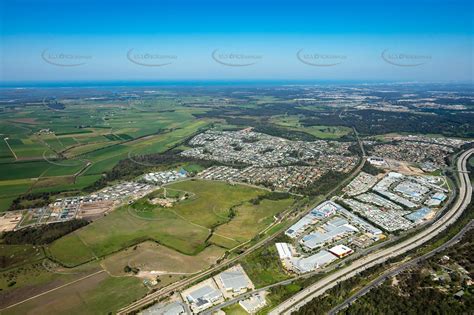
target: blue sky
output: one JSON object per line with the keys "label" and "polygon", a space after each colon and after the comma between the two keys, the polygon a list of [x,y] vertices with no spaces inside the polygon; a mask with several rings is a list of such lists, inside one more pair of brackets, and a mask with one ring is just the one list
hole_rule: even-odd
{"label": "blue sky", "polygon": [[472,81],[473,75],[473,8],[469,1],[269,1],[46,1],[0,0],[0,81],[160,80],[256,80],[261,79],[292,80]]}

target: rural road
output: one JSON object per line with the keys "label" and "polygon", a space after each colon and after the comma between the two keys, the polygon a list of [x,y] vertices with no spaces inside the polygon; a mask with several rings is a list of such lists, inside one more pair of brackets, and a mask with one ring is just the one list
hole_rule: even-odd
{"label": "rural road", "polygon": [[425,243],[443,231],[450,225],[456,221],[471,201],[472,189],[466,166],[469,157],[474,153],[474,149],[470,149],[461,154],[457,162],[457,166],[460,184],[458,198],[455,203],[441,218],[426,229],[414,236],[404,241],[393,246],[368,255],[354,262],[350,265],[344,268],[339,270],[314,284],[282,303],[270,312],[271,315],[282,314],[290,314],[334,286],[340,282],[346,280],[371,267],[381,263],[391,258],[405,253]]}

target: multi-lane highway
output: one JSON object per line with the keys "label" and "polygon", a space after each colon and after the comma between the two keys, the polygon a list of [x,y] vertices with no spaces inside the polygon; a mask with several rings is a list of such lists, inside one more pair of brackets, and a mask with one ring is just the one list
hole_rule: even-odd
{"label": "multi-lane highway", "polygon": [[464,235],[468,231],[474,227],[474,220],[472,220],[459,232],[451,239],[447,242],[438,247],[430,252],[406,262],[392,270],[390,270],[382,274],[369,284],[364,287],[328,312],[329,315],[335,315],[343,309],[351,304],[356,300],[368,292],[373,288],[381,284],[388,279],[417,264],[422,261],[427,259],[442,251],[458,242]]}
{"label": "multi-lane highway", "polygon": [[425,243],[447,228],[448,226],[456,221],[471,201],[472,189],[466,166],[469,158],[474,152],[474,149],[469,149],[461,154],[457,162],[457,167],[459,178],[459,194],[457,199],[453,206],[438,220],[423,231],[408,239],[392,246],[370,254],[360,259],[355,261],[350,265],[331,274],[290,298],[279,305],[269,313],[274,315],[279,314],[289,314],[295,311],[316,297],[320,295],[340,282],[350,278],[364,270],[381,263],[389,259],[403,254]]}
{"label": "multi-lane highway", "polygon": [[[248,255],[257,249],[267,244],[280,235],[280,233],[276,233],[273,235],[260,241],[249,248],[243,253],[232,259],[217,265],[203,272],[170,285],[164,288],[152,293],[137,301],[119,310],[117,314],[122,315],[130,313],[140,309],[170,294],[175,291],[179,290],[206,277],[211,275],[217,271],[228,266],[231,266],[232,264]],[[340,183],[323,197],[327,197],[331,195],[346,184],[356,175],[360,172],[365,163],[365,152],[362,141],[360,139],[355,129],[354,130],[362,154],[359,165],[357,166],[345,180]],[[291,221],[297,221],[318,204],[315,204],[303,211]],[[293,214],[292,212],[286,212],[279,220],[277,223],[283,222],[283,220]]]}

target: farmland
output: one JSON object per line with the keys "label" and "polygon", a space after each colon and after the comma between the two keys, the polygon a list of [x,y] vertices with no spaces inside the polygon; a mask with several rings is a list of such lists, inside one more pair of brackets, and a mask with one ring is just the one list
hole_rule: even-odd
{"label": "farmland", "polygon": [[138,155],[162,152],[178,144],[201,128],[205,127],[209,122],[204,119],[196,119],[192,113],[203,113],[202,109],[193,110],[182,106],[175,100],[166,98],[133,102],[129,100],[105,101],[81,100],[64,100],[64,109],[58,110],[45,106],[45,100],[22,107],[0,107],[0,186],[9,188],[0,190],[0,211],[6,211],[14,199],[23,193],[56,192],[67,190],[80,191],[97,180],[101,174],[112,169],[120,160]]}
{"label": "farmland", "polygon": [[[127,181],[141,184],[148,172],[187,170],[189,177],[157,187],[152,185],[145,192],[128,195],[99,215],[90,218],[91,223],[49,243],[17,245],[1,243],[0,290],[2,314],[35,313],[78,314],[107,314],[137,299],[151,289],[157,289],[210,268],[248,250],[261,240],[282,230],[296,214],[284,211],[302,209],[308,201],[327,191],[343,179],[337,172],[319,178],[310,189],[297,191],[305,196],[295,204],[296,197],[275,186],[255,187],[267,182],[234,180],[219,171],[211,179],[196,173],[214,167],[241,170],[249,167],[238,160],[217,159],[212,150],[209,159],[183,155],[183,150],[199,149],[202,144],[193,144],[191,139],[204,131],[235,131],[273,136],[275,147],[281,142],[299,142],[304,150],[308,141],[326,148],[304,163],[286,166],[285,171],[307,167],[306,163],[320,161],[325,168],[331,168],[329,160],[339,162],[355,156],[355,127],[362,140],[391,141],[388,135],[426,132],[465,137],[472,136],[471,104],[467,110],[439,111],[419,110],[414,100],[407,103],[405,111],[390,111],[386,104],[379,108],[380,93],[365,89],[352,98],[353,90],[290,86],[277,89],[251,87],[218,89],[199,87],[179,88],[141,87],[66,88],[7,90],[0,97],[0,211],[43,206],[57,199],[85,200],[87,196],[99,195],[110,203],[115,188]],[[275,246],[257,248],[241,259],[240,263],[256,286],[261,287],[290,277],[279,262]],[[280,179],[297,184],[304,181],[307,174],[319,175],[319,169],[306,170],[288,179],[275,172],[273,181]],[[249,141],[255,150],[249,160],[254,161],[258,155],[277,156],[278,150],[259,151],[256,142]],[[39,222],[37,209],[31,209],[19,225]],[[382,96],[387,102],[398,102],[406,92]],[[237,156],[246,152],[229,139],[229,145]],[[339,147],[347,147],[347,152],[333,156],[330,152]],[[258,175],[271,175],[270,168],[259,166]],[[291,151],[286,158],[296,159],[303,151]],[[2,308],[20,301],[26,301],[7,310]],[[239,313],[241,307],[230,307],[229,311]],[[342,95],[343,99],[333,98],[331,94]],[[411,91],[427,98],[424,92]],[[289,291],[298,289],[288,285]],[[36,295],[52,289],[48,294]],[[449,114],[449,123],[444,117]]]}

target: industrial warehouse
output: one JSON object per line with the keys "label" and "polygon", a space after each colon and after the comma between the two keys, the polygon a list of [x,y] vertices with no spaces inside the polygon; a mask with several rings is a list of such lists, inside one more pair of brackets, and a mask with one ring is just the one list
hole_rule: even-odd
{"label": "industrial warehouse", "polygon": [[286,230],[285,234],[293,243],[285,243],[281,242],[275,244],[279,257],[283,265],[289,272],[306,273],[325,266],[352,254],[359,249],[365,248],[394,232],[408,230],[430,219],[440,208],[447,198],[448,189],[444,178],[440,176],[403,175],[397,172],[390,172],[376,176],[361,172],[347,186],[342,189],[342,195],[323,202],[309,212]]}
{"label": "industrial warehouse", "polygon": [[[255,288],[252,282],[244,270],[241,265],[236,265],[213,277],[199,283],[186,290],[181,293],[182,298],[187,302],[191,310],[195,313],[201,312],[213,306],[222,302],[226,299],[235,297]],[[249,309],[256,310],[266,304],[261,301],[261,297],[254,296],[243,304]]]}

